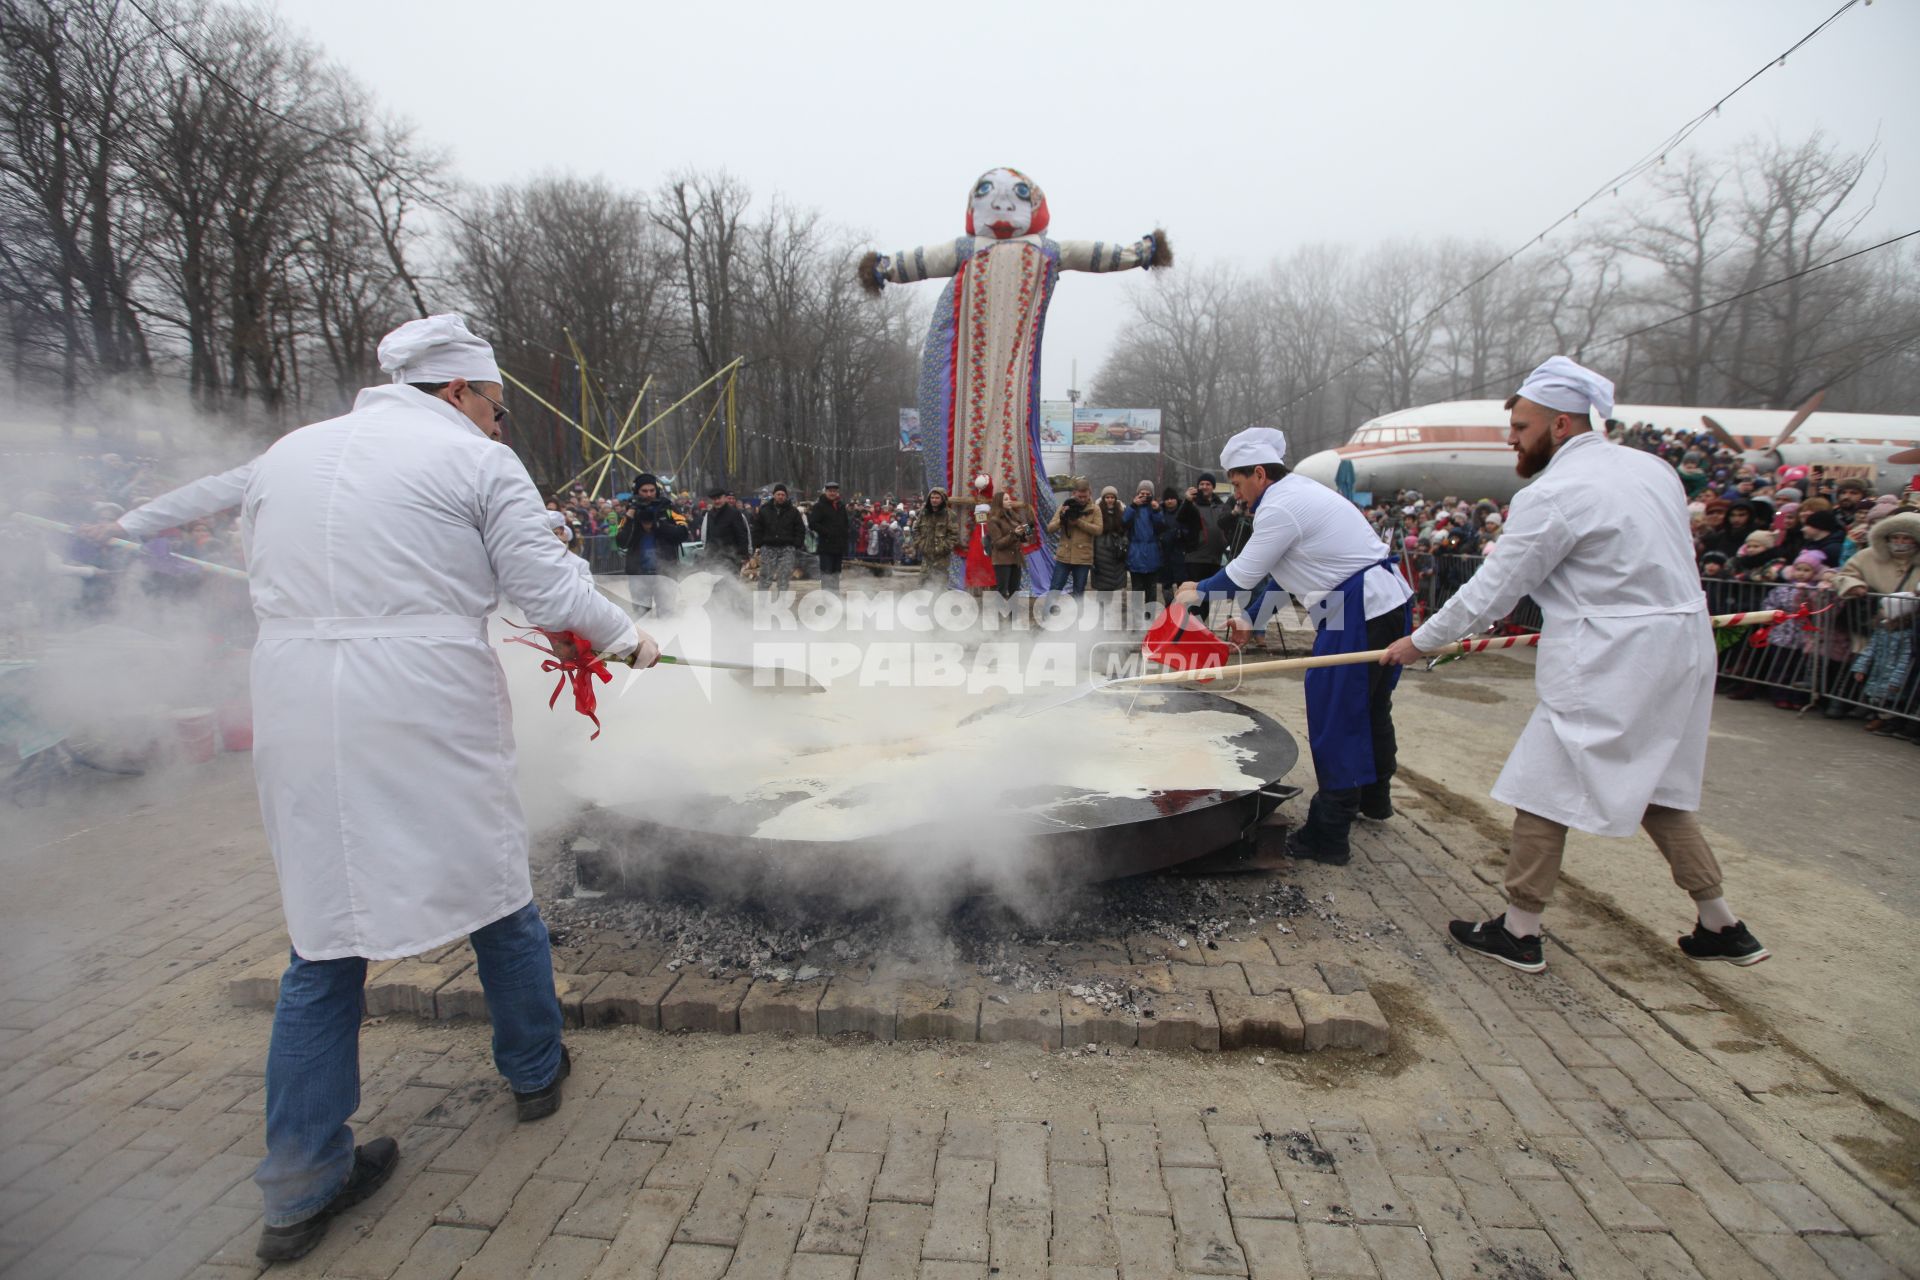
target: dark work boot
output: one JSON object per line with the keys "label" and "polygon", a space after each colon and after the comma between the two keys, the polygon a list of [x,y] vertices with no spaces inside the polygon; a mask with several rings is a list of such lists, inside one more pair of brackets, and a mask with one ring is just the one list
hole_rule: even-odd
{"label": "dark work boot", "polygon": [[1390,796],[1390,781],[1383,780],[1361,788],[1358,816],[1371,821],[1384,822],[1395,816]]}
{"label": "dark work boot", "polygon": [[1288,854],[1297,859],[1317,861],[1334,865],[1345,865],[1351,858],[1349,835],[1352,822],[1359,808],[1360,788],[1332,792],[1319,791],[1311,799],[1307,821],[1288,837]]}
{"label": "dark work boot", "polygon": [[524,1093],[514,1092],[517,1108],[517,1119],[521,1122],[535,1121],[552,1115],[559,1109],[561,1102],[561,1085],[570,1073],[570,1053],[563,1043],[560,1065],[553,1080],[544,1088]]}
{"label": "dark work boot", "polygon": [[347,1183],[323,1208],[302,1222],[276,1227],[264,1227],[256,1248],[256,1256],[268,1263],[298,1259],[311,1251],[324,1236],[332,1217],[368,1198],[388,1180],[397,1164],[399,1151],[396,1139],[383,1137],[357,1147]]}

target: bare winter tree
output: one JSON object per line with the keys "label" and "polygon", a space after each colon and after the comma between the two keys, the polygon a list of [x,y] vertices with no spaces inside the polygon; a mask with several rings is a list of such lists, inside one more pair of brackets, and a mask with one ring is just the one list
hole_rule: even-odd
{"label": "bare winter tree", "polygon": [[134,292],[143,261],[142,214],[128,188],[138,154],[138,125],[150,110],[158,75],[154,35],[109,0],[0,0],[0,303],[5,307],[16,377],[49,366],[70,398],[84,368],[115,374],[148,367],[150,355]]}

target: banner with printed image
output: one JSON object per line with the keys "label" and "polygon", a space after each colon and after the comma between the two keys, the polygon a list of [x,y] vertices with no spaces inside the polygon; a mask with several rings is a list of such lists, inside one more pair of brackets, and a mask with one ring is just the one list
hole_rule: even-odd
{"label": "banner with printed image", "polygon": [[1141,409],[1076,407],[1072,419],[1072,446],[1076,451],[1144,453],[1158,454],[1161,447],[1161,409]]}

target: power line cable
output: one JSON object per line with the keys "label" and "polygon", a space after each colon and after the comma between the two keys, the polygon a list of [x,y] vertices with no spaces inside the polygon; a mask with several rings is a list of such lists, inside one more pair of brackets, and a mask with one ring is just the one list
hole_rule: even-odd
{"label": "power line cable", "polygon": [[[1581,348],[1582,354],[1609,349],[1655,330],[1735,303],[1769,290],[1885,248],[1920,235],[1920,227],[1839,256],[1692,309],[1674,314]],[[1469,396],[1493,386],[1512,385],[1530,371],[1532,366],[1464,389],[1462,395]]]}
{"label": "power line cable", "polygon": [[[1323,390],[1371,359],[1404,334],[1432,320],[1455,301],[1510,264],[1568,222],[1577,219],[1581,211],[1609,193],[1617,197],[1620,188],[1665,161],[1667,155],[1711,119],[1719,115],[1724,105],[1769,71],[1784,66],[1788,57],[1819,35],[1827,27],[1863,0],[1848,0],[1781,53],[1772,58],[1618,174],[1596,187],[1591,194],[1429,309],[1312,387],[1281,405],[1274,413],[1282,413]],[[1196,440],[1201,444],[1232,435],[1228,432]]]}

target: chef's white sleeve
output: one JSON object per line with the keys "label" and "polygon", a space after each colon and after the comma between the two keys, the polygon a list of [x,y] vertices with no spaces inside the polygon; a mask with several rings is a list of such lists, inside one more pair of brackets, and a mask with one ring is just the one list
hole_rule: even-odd
{"label": "chef's white sleeve", "polygon": [[638,631],[622,610],[596,590],[589,575],[580,574],[576,557],[554,535],[551,516],[520,459],[507,447],[485,449],[476,478],[477,520],[503,599],[523,612],[527,624],[548,631],[575,630],[599,651],[623,655],[639,643]]}
{"label": "chef's white sleeve", "polygon": [[1569,552],[1578,538],[1551,498],[1537,498],[1524,492],[1514,500],[1510,518],[1499,537],[1498,554],[1488,557],[1445,605],[1412,634],[1412,643],[1425,654],[1472,635],[1511,612],[1520,599],[1540,585]]}
{"label": "chef's white sleeve", "polygon": [[170,491],[122,516],[118,522],[130,539],[145,541],[165,530],[241,505],[247,483],[255,464],[253,459],[228,471],[200,479]]}

